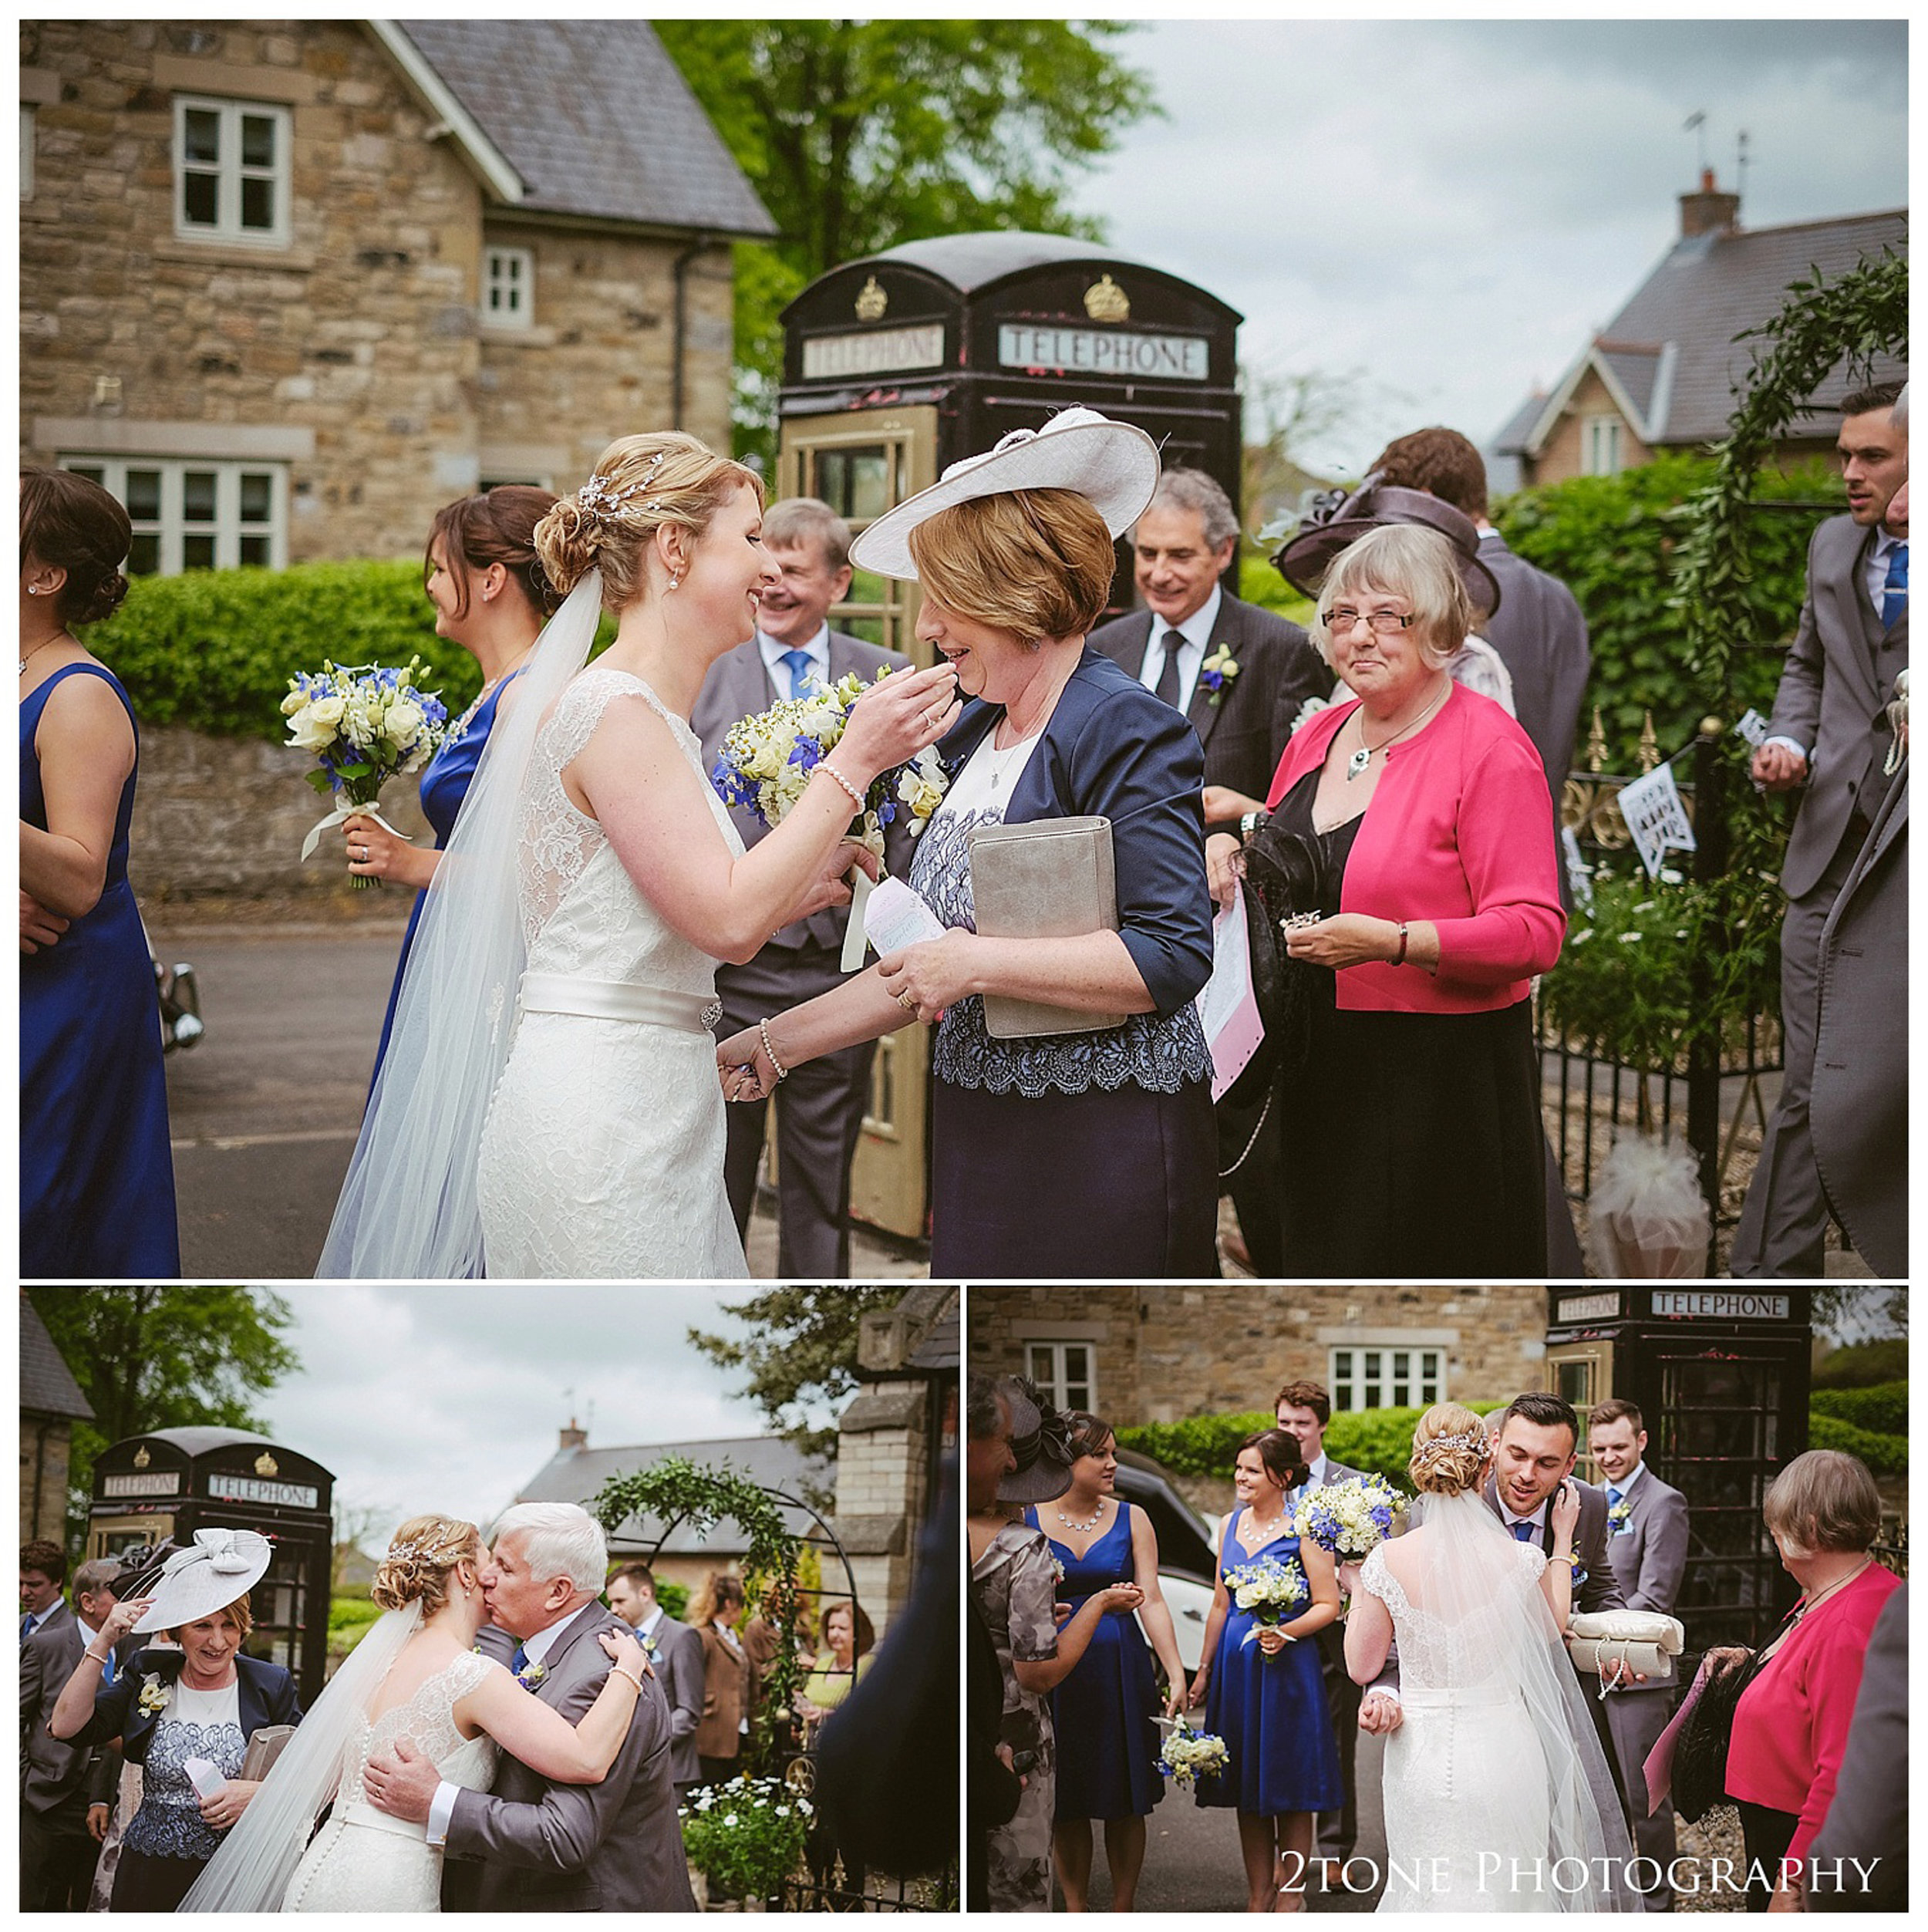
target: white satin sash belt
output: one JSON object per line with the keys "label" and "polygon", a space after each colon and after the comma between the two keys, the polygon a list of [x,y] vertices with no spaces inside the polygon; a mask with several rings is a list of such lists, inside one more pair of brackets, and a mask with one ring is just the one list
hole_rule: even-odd
{"label": "white satin sash belt", "polygon": [[524,1012],[548,1012],[663,1027],[698,1033],[706,1033],[721,1013],[721,1002],[652,986],[531,970],[522,974],[517,1002]]}
{"label": "white satin sash belt", "polygon": [[1520,1694],[1517,1686],[1500,1682],[1454,1690],[1402,1686],[1398,1694],[1401,1704],[1409,1709],[1501,1707],[1519,1703]]}

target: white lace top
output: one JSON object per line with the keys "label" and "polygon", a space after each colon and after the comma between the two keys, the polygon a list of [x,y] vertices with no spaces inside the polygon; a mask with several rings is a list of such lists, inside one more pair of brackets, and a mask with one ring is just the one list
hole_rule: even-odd
{"label": "white lace top", "polygon": [[745,849],[726,808],[703,773],[699,742],[686,721],[669,710],[645,682],[626,673],[591,666],[569,685],[536,735],[518,823],[519,897],[530,970],[645,985],[709,999],[713,997],[715,960],[672,929],[638,891],[600,824],[575,807],[563,786],[561,772],[586,747],[612,701],[639,698],[662,719],[699,776],[719,828],[735,855]]}
{"label": "white lace top", "polygon": [[424,1826],[394,1819],[367,1804],[362,1775],[372,1758],[405,1738],[435,1765],[443,1782],[474,1790],[487,1790],[494,1776],[497,1745],[486,1734],[466,1740],[456,1726],[453,1706],[477,1687],[490,1671],[504,1667],[474,1652],[463,1652],[423,1681],[410,1698],[370,1721],[365,1716],[358,1722],[345,1750],[337,1799],[344,1819],[419,1838]]}
{"label": "white lace top", "polygon": [[[1499,1640],[1499,1630],[1516,1627],[1516,1620],[1495,1607],[1470,1606],[1464,1615],[1450,1618],[1414,1603],[1387,1563],[1383,1542],[1370,1551],[1360,1570],[1362,1587],[1385,1603],[1394,1620],[1401,1688],[1460,1691],[1502,1682],[1501,1662],[1510,1652]],[[1518,1559],[1518,1580],[1522,1594],[1536,1587],[1547,1559],[1539,1547],[1508,1540]]]}

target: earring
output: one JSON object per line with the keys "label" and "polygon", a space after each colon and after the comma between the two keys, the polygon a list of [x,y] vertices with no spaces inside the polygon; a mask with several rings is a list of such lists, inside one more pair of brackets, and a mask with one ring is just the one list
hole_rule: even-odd
{"label": "earring", "polygon": [[29,595],[36,596],[44,594],[42,587],[34,585],[29,585],[28,589]]}
{"label": "earring", "polygon": [[680,579],[679,575],[672,574],[669,586],[669,591],[673,592],[679,587]]}

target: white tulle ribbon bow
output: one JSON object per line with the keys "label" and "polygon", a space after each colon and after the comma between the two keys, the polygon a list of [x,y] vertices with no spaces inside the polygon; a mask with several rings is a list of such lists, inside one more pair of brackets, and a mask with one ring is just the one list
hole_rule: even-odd
{"label": "white tulle ribbon bow", "polygon": [[413,842],[387,823],[374,805],[346,804],[336,807],[308,831],[300,855],[303,861],[312,855],[324,832],[356,815],[366,816],[405,843]]}

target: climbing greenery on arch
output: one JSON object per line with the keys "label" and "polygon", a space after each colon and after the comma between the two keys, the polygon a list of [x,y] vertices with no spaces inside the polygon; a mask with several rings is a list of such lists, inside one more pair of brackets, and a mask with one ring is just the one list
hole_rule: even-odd
{"label": "climbing greenery on arch", "polygon": [[[730,1466],[699,1465],[673,1455],[633,1474],[609,1478],[586,1506],[609,1535],[630,1517],[657,1516],[666,1526],[664,1534],[685,1521],[704,1534],[721,1521],[733,1521],[749,1537],[743,1566],[747,1576],[769,1580],[767,1600],[781,1640],[763,1681],[750,1752],[755,1762],[767,1762],[775,1716],[791,1708],[797,1677],[796,1632],[799,1613],[796,1574],[803,1540],[785,1524],[782,1509],[762,1485]],[[753,1600],[747,1607],[753,1614],[760,1606]]]}

